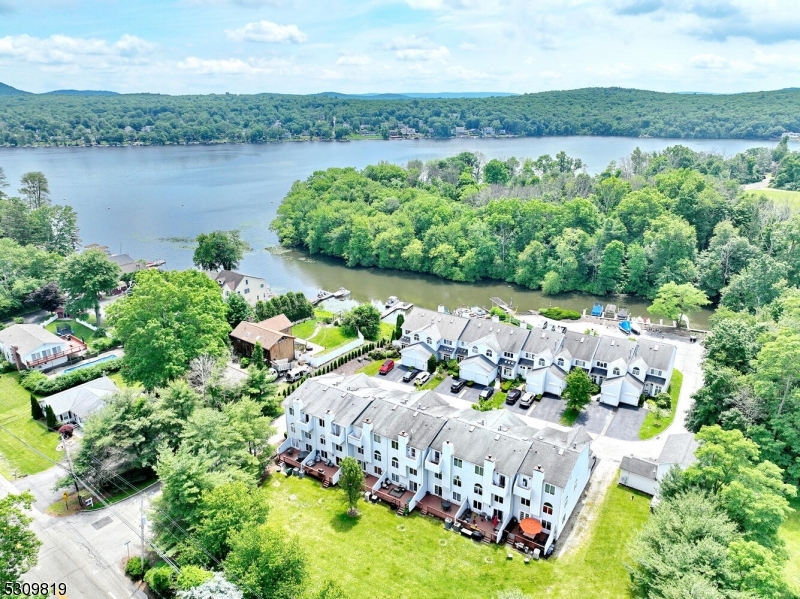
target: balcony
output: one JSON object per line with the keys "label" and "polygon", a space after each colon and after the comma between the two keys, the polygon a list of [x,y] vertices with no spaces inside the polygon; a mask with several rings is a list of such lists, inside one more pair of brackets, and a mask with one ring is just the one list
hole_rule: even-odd
{"label": "balcony", "polygon": [[363,436],[361,431],[354,431],[354,432],[347,435],[348,443],[356,447],[363,447]]}
{"label": "balcony", "polygon": [[532,492],[532,488],[530,486],[524,487],[520,485],[515,483],[513,487],[513,494],[520,497],[527,499],[531,499]]}
{"label": "balcony", "polygon": [[301,418],[296,424],[300,431],[307,432],[311,432],[313,429],[313,419],[306,417],[305,421]]}
{"label": "balcony", "polygon": [[327,434],[328,439],[337,444],[342,444],[345,440],[345,429],[342,427],[337,425],[333,425],[330,430]]}
{"label": "balcony", "polygon": [[416,469],[420,467],[422,462],[422,452],[418,451],[412,452],[410,447],[402,457],[401,464],[406,467]]}
{"label": "balcony", "polygon": [[425,462],[425,469],[438,474],[441,474],[442,470],[442,464],[440,459],[436,458],[432,455],[429,455]]}
{"label": "balcony", "polygon": [[73,337],[67,341],[67,348],[63,351],[26,362],[26,367],[31,368],[43,365],[49,362],[57,360],[61,358],[77,354],[86,350],[87,346],[74,337]]}

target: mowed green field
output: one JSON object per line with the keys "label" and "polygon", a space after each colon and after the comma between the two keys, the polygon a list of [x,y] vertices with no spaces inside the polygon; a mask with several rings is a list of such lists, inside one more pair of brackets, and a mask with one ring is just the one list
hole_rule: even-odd
{"label": "mowed green field", "polygon": [[785,572],[788,583],[793,589],[796,594],[800,595],[800,499],[796,499],[791,503],[795,511],[780,529],[780,536],[786,544],[786,550],[789,556],[789,560],[785,567]]}
{"label": "mowed green field", "polygon": [[460,599],[482,598],[491,599],[502,590],[519,589],[527,596],[569,599],[586,596],[595,599],[618,599],[628,597],[628,577],[625,567],[628,541],[648,518],[650,498],[613,485],[608,491],[593,525],[580,548],[563,558],[535,561],[526,565],[518,552],[508,561],[506,547],[474,542],[444,529],[442,521],[414,513],[410,517],[400,518],[385,504],[358,504],[362,514],[357,520],[347,517],[343,491],[335,487],[323,489],[318,481],[310,478],[300,479],[279,474],[266,484],[264,492],[270,507],[269,522],[298,537],[307,555],[310,587],[318,587],[326,579],[336,579],[352,596],[379,599],[455,598]]}
{"label": "mowed green field", "polygon": [[[55,449],[60,441],[57,433],[47,431],[43,424],[32,420],[31,415],[30,393],[19,385],[19,377],[17,373],[0,375],[0,424],[9,431],[0,429],[0,473],[7,477],[17,475],[34,474],[52,467],[53,463],[25,445],[27,443],[54,461],[60,461],[62,454]],[[13,436],[21,438],[24,443]]]}
{"label": "mowed green field", "polygon": [[790,191],[768,188],[763,189],[751,190],[749,193],[757,195],[763,195],[779,203],[784,203],[786,204],[795,210],[800,210],[800,191]]}

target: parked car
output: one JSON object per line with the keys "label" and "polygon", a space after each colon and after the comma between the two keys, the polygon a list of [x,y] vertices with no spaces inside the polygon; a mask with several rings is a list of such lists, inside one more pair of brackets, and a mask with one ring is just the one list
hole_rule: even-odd
{"label": "parked car", "polygon": [[299,366],[292,369],[286,374],[286,381],[291,383],[297,381],[310,374],[310,369],[306,366]]}
{"label": "parked car", "polygon": [[457,379],[452,382],[450,389],[451,393],[457,393],[461,391],[465,386],[467,381],[464,379]]}
{"label": "parked car", "polygon": [[507,395],[505,403],[509,405],[514,405],[522,394],[522,390],[514,388],[516,389],[510,389]]}
{"label": "parked car", "polygon": [[485,387],[481,392],[479,396],[480,401],[485,401],[489,399],[493,396],[494,392],[494,388],[492,387]]}
{"label": "parked car", "polygon": [[395,366],[394,360],[388,358],[381,366],[379,370],[379,374],[384,375],[388,374]]}
{"label": "parked car", "polygon": [[431,377],[431,373],[426,371],[422,371],[415,377],[414,382],[417,385],[422,385],[429,381]]}
{"label": "parked car", "polygon": [[529,392],[525,392],[522,396],[519,403],[520,407],[525,408],[525,409],[530,408],[534,400],[534,395]]}
{"label": "parked car", "polygon": [[411,368],[403,375],[402,380],[402,381],[407,383],[412,381],[418,375],[418,371],[416,369],[412,368]]}

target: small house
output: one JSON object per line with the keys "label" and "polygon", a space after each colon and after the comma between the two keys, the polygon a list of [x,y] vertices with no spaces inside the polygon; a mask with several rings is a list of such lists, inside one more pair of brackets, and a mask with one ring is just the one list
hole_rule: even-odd
{"label": "small house", "polygon": [[219,285],[222,293],[223,299],[227,300],[232,294],[240,294],[253,307],[257,301],[264,301],[272,297],[271,291],[265,279],[228,270],[222,270],[218,271],[205,271],[205,274]]}
{"label": "small house", "polygon": [[89,416],[105,406],[105,397],[119,391],[115,383],[105,375],[96,379],[47,397],[41,399],[40,404],[43,410],[48,406],[52,409],[59,424],[71,424],[82,425]]}
{"label": "small house", "polygon": [[79,340],[71,336],[62,338],[52,333],[39,325],[31,324],[15,324],[0,331],[0,351],[7,361],[16,366],[18,370],[30,369],[47,370],[66,363],[71,355],[78,354],[86,349],[86,345]]}
{"label": "small house", "polygon": [[266,362],[271,362],[285,359],[290,362],[294,360],[294,354],[295,338],[292,334],[292,323],[285,315],[281,314],[272,318],[256,323],[243,321],[231,332],[230,337],[234,348],[240,355],[251,356],[256,344],[259,343],[263,349]]}

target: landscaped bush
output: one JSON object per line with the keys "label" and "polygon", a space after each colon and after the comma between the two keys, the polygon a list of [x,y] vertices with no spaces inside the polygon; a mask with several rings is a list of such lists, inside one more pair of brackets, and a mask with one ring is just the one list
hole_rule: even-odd
{"label": "landscaped bush", "polygon": [[13,318],[13,322],[16,324],[24,324],[24,318],[19,316]]}
{"label": "landscaped bush", "polygon": [[49,395],[60,392],[80,384],[99,378],[104,373],[115,372],[120,370],[122,363],[121,359],[117,358],[97,365],[80,369],[51,379],[37,371],[26,371],[20,378],[20,383],[25,389],[38,395]]}
{"label": "landscaped bush", "polygon": [[17,368],[13,364],[9,362],[2,356],[0,356],[0,375],[14,370]]}
{"label": "landscaped bush", "polygon": [[92,342],[92,349],[99,353],[113,349],[121,346],[121,341],[115,338],[104,336],[96,339]]}
{"label": "landscaped bush", "polygon": [[562,309],[558,307],[553,307],[549,308],[544,308],[539,310],[539,313],[547,318],[555,320],[577,320],[581,318],[581,314],[575,310]]}
{"label": "landscaped bush", "polygon": [[501,383],[501,391],[504,392],[508,392],[511,388],[514,382],[514,381],[510,380],[506,380]]}
{"label": "landscaped bush", "polygon": [[667,410],[672,408],[672,399],[669,393],[663,392],[654,397],[654,402],[658,408]]}
{"label": "landscaped bush", "polygon": [[250,359],[247,357],[242,357],[240,360],[240,366],[243,368],[248,368],[248,367],[250,363]]}
{"label": "landscaped bush", "polygon": [[145,573],[144,578],[152,590],[156,592],[159,596],[169,594],[173,591],[175,582],[174,577],[174,572],[170,566],[163,564],[150,569]]}
{"label": "landscaped bush", "polygon": [[125,567],[125,574],[133,580],[141,580],[145,570],[146,563],[142,561],[140,557],[132,557],[127,560]]}

